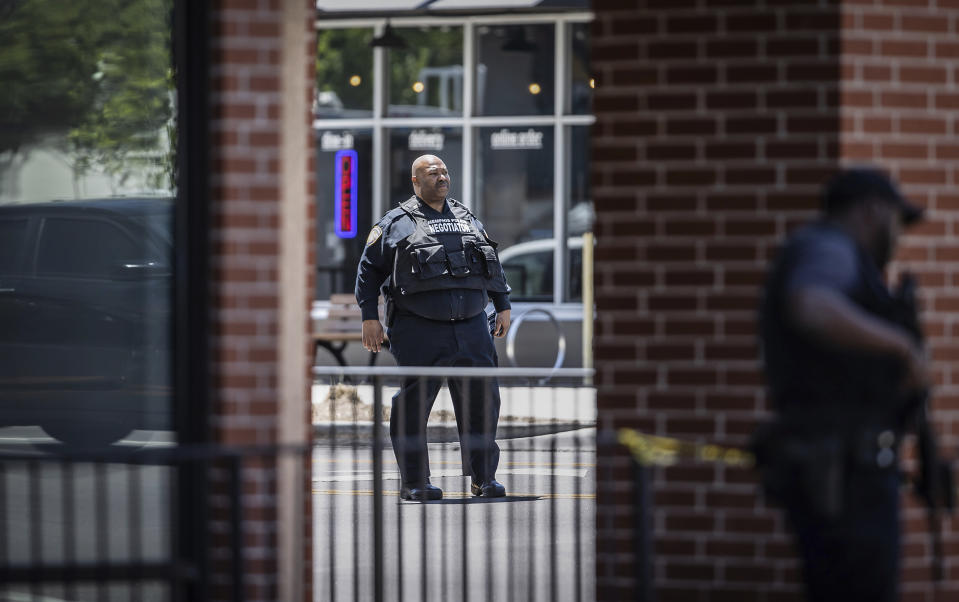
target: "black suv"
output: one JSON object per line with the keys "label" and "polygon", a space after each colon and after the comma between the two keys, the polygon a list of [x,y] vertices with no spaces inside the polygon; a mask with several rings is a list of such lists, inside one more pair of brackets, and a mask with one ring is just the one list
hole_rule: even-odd
{"label": "black suv", "polygon": [[49,435],[71,445],[103,445],[117,440],[136,428],[163,429],[170,427],[171,405],[172,199],[143,198],[0,205],[0,426],[40,425]]}

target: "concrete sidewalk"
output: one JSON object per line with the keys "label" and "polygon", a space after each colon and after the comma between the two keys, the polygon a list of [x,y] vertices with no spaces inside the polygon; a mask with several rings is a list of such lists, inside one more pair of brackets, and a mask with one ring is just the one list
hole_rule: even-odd
{"label": "concrete sidewalk", "polygon": [[[595,426],[596,416],[595,389],[590,387],[500,386],[501,402],[500,420],[497,431],[497,440],[544,435]],[[312,391],[314,441],[335,444],[370,443],[373,431],[372,410],[374,390],[372,385],[331,385],[314,384]],[[443,386],[431,411],[427,432],[429,442],[453,442],[459,440],[449,390]],[[383,386],[381,390],[384,410],[382,418],[385,443],[389,444],[388,424],[393,395],[397,390],[397,386]]]}

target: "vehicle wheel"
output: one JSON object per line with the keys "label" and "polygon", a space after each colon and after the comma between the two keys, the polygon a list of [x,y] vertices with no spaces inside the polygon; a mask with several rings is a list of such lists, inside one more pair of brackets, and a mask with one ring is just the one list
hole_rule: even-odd
{"label": "vehicle wheel", "polygon": [[67,445],[76,447],[91,448],[105,447],[122,439],[134,429],[130,426],[121,421],[114,423],[91,424],[82,422],[73,423],[63,422],[49,423],[42,425],[43,430],[50,436]]}

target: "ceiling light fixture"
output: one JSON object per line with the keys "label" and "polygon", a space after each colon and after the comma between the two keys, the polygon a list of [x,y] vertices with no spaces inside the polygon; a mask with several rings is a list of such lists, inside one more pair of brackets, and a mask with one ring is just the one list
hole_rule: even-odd
{"label": "ceiling light fixture", "polygon": [[407,47],[406,41],[401,37],[395,33],[388,21],[386,22],[383,32],[380,35],[376,36],[370,41],[369,45],[374,48],[379,47],[383,48],[402,49]]}
{"label": "ceiling light fixture", "polygon": [[507,39],[501,46],[501,50],[505,52],[525,52],[530,53],[536,51],[539,47],[534,43],[527,39],[526,34],[526,27],[520,26],[510,30]]}

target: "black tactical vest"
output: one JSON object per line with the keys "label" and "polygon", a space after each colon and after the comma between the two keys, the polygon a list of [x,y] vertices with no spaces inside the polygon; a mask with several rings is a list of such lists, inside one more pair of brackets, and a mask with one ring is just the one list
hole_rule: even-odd
{"label": "black tactical vest", "polygon": [[[895,419],[895,400],[902,375],[902,368],[896,359],[877,354],[831,349],[798,334],[790,327],[784,314],[786,281],[794,268],[797,246],[804,239],[831,230],[829,226],[817,224],[803,230],[784,247],[771,273],[767,286],[760,325],[768,381],[778,410],[793,419],[808,419],[818,426],[828,423],[859,425],[866,423],[894,424]],[[851,301],[870,314],[890,321],[891,296],[874,261],[863,250],[857,250],[859,280],[850,297]]]}
{"label": "black tactical vest", "polygon": [[414,223],[413,232],[396,244],[396,256],[393,274],[394,291],[401,295],[448,289],[473,289],[497,292],[510,292],[493,244],[486,238],[474,216],[464,207],[452,199],[447,202],[454,217],[428,217],[420,211],[418,198],[413,197],[399,206]]}

